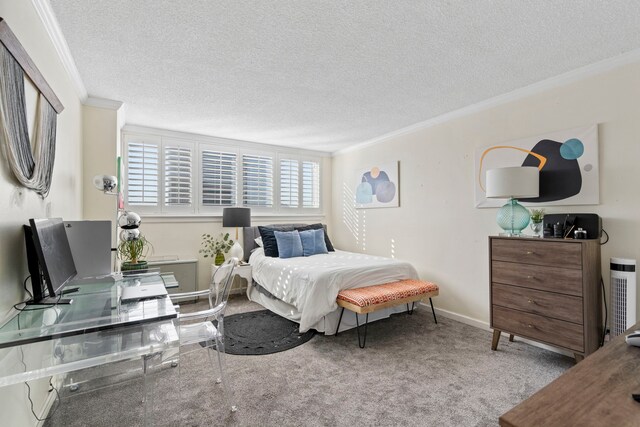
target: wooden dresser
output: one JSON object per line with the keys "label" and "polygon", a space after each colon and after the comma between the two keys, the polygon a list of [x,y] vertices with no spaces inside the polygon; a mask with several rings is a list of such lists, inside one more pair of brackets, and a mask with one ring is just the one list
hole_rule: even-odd
{"label": "wooden dresser", "polygon": [[574,353],[577,361],[598,349],[603,327],[602,308],[600,246],[598,240],[570,240],[508,237],[489,237],[490,273],[491,326],[494,330],[492,350],[496,350],[502,332],[509,332],[511,341],[514,335],[565,349]]}

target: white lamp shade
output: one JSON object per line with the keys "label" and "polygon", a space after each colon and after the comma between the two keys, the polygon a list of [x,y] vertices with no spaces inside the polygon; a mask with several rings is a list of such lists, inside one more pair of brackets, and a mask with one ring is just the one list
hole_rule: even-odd
{"label": "white lamp shade", "polygon": [[486,175],[486,198],[530,198],[539,196],[539,171],[537,167],[508,167],[487,170]]}

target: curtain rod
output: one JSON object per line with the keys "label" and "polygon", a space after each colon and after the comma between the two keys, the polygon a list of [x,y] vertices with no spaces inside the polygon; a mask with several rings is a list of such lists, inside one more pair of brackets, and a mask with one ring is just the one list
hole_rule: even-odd
{"label": "curtain rod", "polygon": [[27,75],[51,105],[58,114],[62,112],[64,107],[52,89],[25,50],[4,19],[0,17],[0,41],[12,55]]}

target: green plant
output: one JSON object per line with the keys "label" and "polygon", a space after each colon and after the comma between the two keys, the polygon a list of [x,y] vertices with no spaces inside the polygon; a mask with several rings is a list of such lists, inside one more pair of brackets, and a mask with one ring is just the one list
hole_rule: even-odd
{"label": "green plant", "polygon": [[543,221],[545,211],[542,207],[542,209],[532,209],[531,212],[531,221],[535,223],[538,223]]}
{"label": "green plant", "polygon": [[229,238],[229,232],[223,235],[222,233],[216,238],[206,233],[202,235],[202,247],[199,251],[205,258],[210,257],[214,257],[218,254],[227,253],[233,245],[234,241]]}
{"label": "green plant", "polygon": [[144,258],[145,258],[152,247],[151,243],[141,234],[138,239],[134,240],[120,242],[117,249],[118,257],[124,261],[132,264],[136,264]]}

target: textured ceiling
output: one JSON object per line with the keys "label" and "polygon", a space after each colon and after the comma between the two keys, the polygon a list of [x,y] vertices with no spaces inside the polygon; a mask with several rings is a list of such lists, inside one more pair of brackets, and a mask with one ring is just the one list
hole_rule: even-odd
{"label": "textured ceiling", "polygon": [[338,150],[463,107],[640,47],[640,2],[588,0],[542,1],[485,0],[467,1],[343,0],[327,1],[265,1],[50,0],[52,6],[90,96],[125,101],[128,123],[251,141],[329,151]]}

